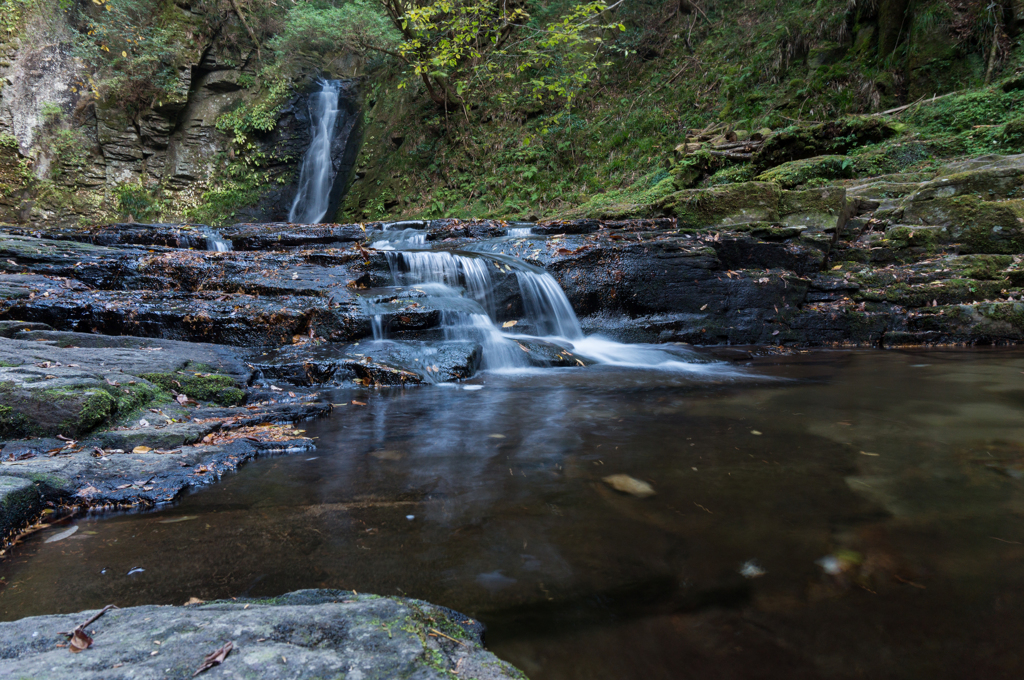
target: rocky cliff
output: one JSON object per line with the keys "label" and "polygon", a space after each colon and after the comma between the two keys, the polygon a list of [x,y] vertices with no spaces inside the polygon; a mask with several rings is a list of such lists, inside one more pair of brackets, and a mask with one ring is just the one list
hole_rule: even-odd
{"label": "rocky cliff", "polygon": [[[74,53],[74,25],[58,25],[53,40],[40,40],[52,27],[30,23],[0,45],[0,173],[4,186],[0,194],[0,222],[42,225],[92,224],[128,218],[158,218],[186,221],[215,216],[260,221],[285,220],[296,188],[298,163],[309,143],[310,124],[306,98],[315,85],[305,72],[293,73],[286,102],[273,108],[270,128],[241,137],[218,121],[223,114],[256,105],[268,96],[265,88],[254,87],[258,66],[255,50],[230,43],[218,34],[183,51],[176,65],[176,82],[140,111],[130,112],[118,101],[98,96],[90,69]],[[343,183],[348,177],[358,143],[356,80],[350,80],[341,94],[351,117],[333,155]],[[355,59],[334,62],[337,77],[355,76],[361,68]],[[188,15],[188,7],[173,4],[173,11]]]}

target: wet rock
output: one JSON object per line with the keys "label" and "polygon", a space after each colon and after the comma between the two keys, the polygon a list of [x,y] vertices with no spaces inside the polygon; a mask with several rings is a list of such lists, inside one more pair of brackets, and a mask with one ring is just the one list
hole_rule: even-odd
{"label": "wet rock", "polygon": [[348,345],[331,344],[290,347],[267,351],[252,357],[251,365],[267,380],[285,380],[296,385],[346,384],[354,380],[370,385],[387,386],[458,381],[472,377],[478,371],[482,357],[481,348],[477,343],[461,341],[433,342],[411,342],[384,340]]}
{"label": "wet rock", "polygon": [[293,592],[271,600],[215,602],[180,607],[146,606],[110,610],[88,628],[93,640],[92,647],[74,655],[64,646],[68,637],[60,634],[88,620],[96,612],[34,617],[0,624],[0,673],[73,680],[112,678],[112,666],[118,666],[116,677],[147,679],[191,676],[202,665],[205,657],[230,641],[234,647],[221,664],[207,673],[242,678],[313,678],[357,675],[365,679],[416,678],[448,678],[457,670],[460,676],[491,680],[525,677],[517,670],[484,650],[480,638],[481,626],[468,616],[418,600],[379,597],[346,591],[310,590]]}
{"label": "wet rock", "polygon": [[144,413],[147,424],[134,423],[130,428],[114,429],[77,441],[44,438],[8,441],[0,450],[0,474],[33,480],[47,496],[72,505],[151,505],[174,500],[183,489],[210,484],[248,460],[260,456],[313,450],[314,443],[289,426],[267,425],[269,421],[293,422],[330,413],[331,405],[323,401],[298,403],[284,407],[272,405],[210,411],[202,410],[172,412],[175,417],[188,421],[173,423],[165,408],[159,413]]}
{"label": "wet rock", "polygon": [[221,235],[232,243],[235,250],[275,250],[283,248],[308,247],[314,245],[340,244],[362,242],[381,229],[382,223],[352,224],[342,225],[330,224],[296,225],[285,223],[243,223],[221,230]]}
{"label": "wet rock", "polygon": [[577,354],[570,349],[557,344],[526,337],[515,337],[513,339],[517,346],[526,354],[527,358],[532,365],[538,367],[550,367],[561,366],[565,367],[586,366],[592,365],[597,362],[584,356]]}
{"label": "wet rock", "polygon": [[17,531],[28,524],[39,515],[42,509],[42,497],[36,485],[32,480],[9,476],[0,475],[0,538],[0,545],[4,545]]}
{"label": "wet rock", "polygon": [[170,401],[173,387],[206,385],[217,389],[194,389],[194,398],[218,401],[228,398],[236,403],[244,399],[242,388],[248,380],[249,372],[227,349],[215,346],[165,342],[158,344],[139,339],[44,331],[22,331],[14,339],[0,338],[0,424],[0,438],[59,434],[74,438],[144,407]]}

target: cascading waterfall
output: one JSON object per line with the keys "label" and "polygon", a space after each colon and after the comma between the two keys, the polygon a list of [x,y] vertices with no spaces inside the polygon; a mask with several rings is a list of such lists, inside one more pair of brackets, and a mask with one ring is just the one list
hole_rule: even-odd
{"label": "cascading waterfall", "polygon": [[[532,340],[539,340],[564,347],[601,364],[689,372],[714,370],[709,363],[682,359],[678,353],[653,346],[623,344],[597,336],[584,336],[578,319],[567,297],[555,279],[544,270],[507,255],[484,253],[463,254],[445,251],[385,249],[395,285],[430,298],[434,307],[440,310],[445,340],[477,341],[483,349],[483,369],[523,369],[532,365],[525,351],[517,345]],[[493,268],[516,277],[524,309],[524,325],[536,331],[539,337],[524,335],[499,327],[495,320],[494,283],[491,272]],[[366,309],[373,317],[374,336],[377,341],[385,338],[384,318],[386,310],[376,311],[371,302]]]}
{"label": "cascading waterfall", "polygon": [[332,145],[337,129],[341,80],[324,80],[318,93],[309,96],[309,110],[312,126],[312,137],[310,145],[303,157],[300,172],[299,187],[289,213],[289,223],[313,224],[321,222],[328,211],[335,172],[331,156]]}
{"label": "cascading waterfall", "polygon": [[506,235],[511,238],[521,238],[530,236],[532,233],[532,228],[528,227],[511,227],[507,229]]}
{"label": "cascading waterfall", "polygon": [[220,233],[212,229],[206,228],[201,231],[205,237],[206,243],[206,251],[227,252],[232,251],[232,243],[224,238]]}

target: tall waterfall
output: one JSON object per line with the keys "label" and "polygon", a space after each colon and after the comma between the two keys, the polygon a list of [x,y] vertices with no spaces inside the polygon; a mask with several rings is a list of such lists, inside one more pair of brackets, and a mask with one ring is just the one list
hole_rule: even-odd
{"label": "tall waterfall", "polygon": [[311,224],[321,222],[327,214],[335,172],[332,162],[332,144],[336,134],[341,80],[322,80],[320,91],[309,96],[309,109],[312,131],[311,143],[303,158],[300,172],[299,187],[289,213],[289,223]]}

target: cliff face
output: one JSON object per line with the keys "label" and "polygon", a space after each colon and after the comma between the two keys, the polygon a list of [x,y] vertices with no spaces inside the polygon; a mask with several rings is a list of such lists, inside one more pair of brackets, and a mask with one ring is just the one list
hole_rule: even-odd
{"label": "cliff face", "polygon": [[[307,99],[313,84],[300,73],[295,74],[292,96],[275,113],[277,122],[270,131],[251,134],[243,144],[230,131],[216,127],[219,116],[251,104],[266,94],[251,86],[255,79],[255,55],[215,37],[185,53],[177,70],[177,80],[172,89],[138,114],[128,114],[118,101],[101,101],[91,90],[92,75],[71,48],[71,26],[65,26],[55,41],[43,43],[40,28],[29,25],[0,47],[0,176],[0,222],[20,224],[74,225],[130,218],[181,221],[229,219],[268,221],[285,220],[295,191],[298,165],[310,139]],[[343,94],[350,115],[341,142],[357,140],[357,93],[353,80]],[[352,168],[354,147],[336,149],[335,170]],[[202,207],[213,202],[214,211]]]}

